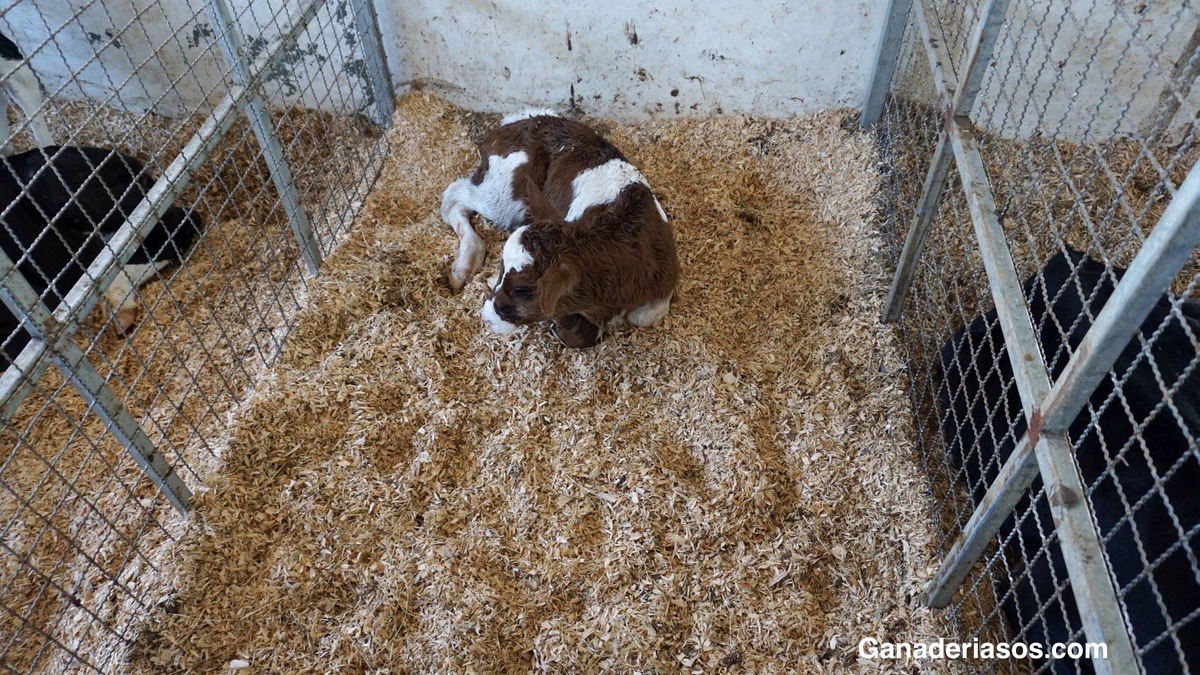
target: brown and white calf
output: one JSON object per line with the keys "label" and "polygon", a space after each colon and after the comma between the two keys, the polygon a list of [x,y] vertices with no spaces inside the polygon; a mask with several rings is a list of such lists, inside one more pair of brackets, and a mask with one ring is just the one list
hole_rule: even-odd
{"label": "brown and white calf", "polygon": [[521,325],[552,321],[555,334],[569,347],[594,346],[609,323],[623,318],[635,326],[649,326],[666,316],[679,275],[675,241],[665,213],[642,174],[607,140],[587,126],[542,110],[509,116],[480,141],[480,162],[471,176],[454,181],[443,194],[442,216],[460,237],[459,250],[448,279],[457,291],[482,267],[486,247],[470,225],[470,213],[476,213],[511,234],[503,247],[503,271],[482,309],[483,318],[497,334],[511,332]]}

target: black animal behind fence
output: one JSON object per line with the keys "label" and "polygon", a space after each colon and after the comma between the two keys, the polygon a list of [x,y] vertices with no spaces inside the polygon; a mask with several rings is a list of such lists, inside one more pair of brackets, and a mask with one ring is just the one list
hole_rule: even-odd
{"label": "black animal behind fence", "polygon": [[[1070,437],[1139,655],[1148,673],[1200,671],[1200,492],[1200,458],[1196,440],[1200,433],[1200,381],[1197,340],[1200,335],[1200,303],[1163,295],[1070,428]],[[947,451],[977,505],[1027,428],[996,313],[994,309],[955,334],[942,348],[941,423]],[[1041,496],[1032,510],[1027,496],[1001,530],[1008,575],[1000,574],[998,594],[1008,621],[1023,641],[1049,643],[1079,641],[1081,622],[1070,592],[1060,592],[1068,576],[1045,497]],[[1048,260],[1041,272],[1025,281],[1024,291],[1045,358],[1057,378],[1125,271],[1108,267],[1070,248]],[[1055,672],[1091,671],[1091,661],[1055,663]],[[1039,494],[1040,478],[1031,494]]]}
{"label": "black animal behind fence", "polygon": [[[0,245],[52,312],[61,302],[152,187],[155,182],[138,160],[104,148],[49,146],[0,159]],[[199,217],[177,206],[171,206],[138,247],[107,296],[115,311],[132,302],[132,289],[172,262],[181,260],[202,227]],[[5,366],[17,357],[30,339],[17,318],[6,308],[0,309],[0,336],[5,340],[3,348]]]}

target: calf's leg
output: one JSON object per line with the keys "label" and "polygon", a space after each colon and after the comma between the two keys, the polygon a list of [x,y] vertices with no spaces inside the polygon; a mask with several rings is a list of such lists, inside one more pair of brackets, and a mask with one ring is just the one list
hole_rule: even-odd
{"label": "calf's leg", "polygon": [[629,312],[627,316],[628,322],[634,326],[645,327],[650,326],[664,318],[668,314],[672,297],[668,296],[667,298],[648,303]]}
{"label": "calf's leg", "polygon": [[598,343],[602,335],[600,326],[592,323],[579,314],[571,314],[556,320],[552,328],[553,332],[565,346],[573,348],[588,348]]}
{"label": "calf's leg", "polygon": [[448,277],[449,284],[454,291],[460,291],[466,283],[482,265],[484,261],[486,249],[482,240],[473,229],[470,222],[470,214],[479,210],[475,203],[475,186],[466,178],[461,178],[450,184],[443,194],[442,206],[441,210],[443,218],[460,238],[458,251]]}

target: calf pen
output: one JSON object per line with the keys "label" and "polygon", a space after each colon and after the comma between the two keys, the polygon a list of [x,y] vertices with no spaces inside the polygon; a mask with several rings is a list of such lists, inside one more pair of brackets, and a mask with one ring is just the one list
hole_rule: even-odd
{"label": "calf pen", "polygon": [[[1107,645],[1106,659],[1074,654],[1032,661],[1037,669],[1058,672],[1196,672],[1200,667],[1200,517],[1197,512],[1198,449],[1196,284],[1200,215],[1195,82],[1200,63],[1200,26],[1191,3],[894,1],[861,123],[876,128],[883,156],[882,212],[896,269],[883,319],[899,323],[917,422],[916,446],[927,474],[941,562],[924,595],[929,606],[944,608],[965,643],[999,633],[1014,642],[1093,642]],[[1029,664],[984,656],[983,665],[997,671]]]}
{"label": "calf pen", "polygon": [[[934,619],[914,602],[931,540],[913,465],[894,452],[908,433],[893,344],[873,316],[886,288],[871,219],[875,156],[869,137],[846,129],[841,111],[784,120],[738,118],[659,120],[629,126],[594,120],[647,174],[674,223],[688,275],[680,286],[678,311],[654,330],[620,332],[592,351],[566,352],[541,330],[506,341],[484,333],[478,316],[485,274],[454,295],[443,279],[453,236],[438,215],[439,196],[477,157],[469,140],[499,117],[470,114],[421,93],[401,97],[384,138],[368,139],[356,111],[372,116],[364,80],[336,78],[358,88],[309,112],[303,85],[271,113],[284,148],[300,155],[290,172],[325,259],[320,277],[310,280],[265,156],[258,163],[253,126],[235,127],[176,203],[202,213],[204,232],[183,265],[141,291],[144,315],[131,338],[112,335],[106,316],[89,317],[76,341],[191,494],[184,520],[118,442],[104,437],[108,422],[53,369],[44,374],[12,420],[13,454],[5,469],[4,667],[17,671],[213,671],[244,666],[279,672],[330,671],[510,672],[727,668],[761,672],[837,668],[854,661],[854,636],[892,631],[929,640],[939,633]],[[315,47],[302,41],[278,49],[294,68]],[[340,37],[348,19],[331,8],[315,15]],[[161,118],[144,112],[122,127],[138,137]],[[179,39],[219,50],[207,30],[187,28]],[[48,107],[70,106],[50,80]],[[355,57],[352,50],[324,62],[336,70]],[[152,163],[155,153],[118,145],[126,153]],[[282,77],[293,70],[251,65]],[[311,133],[288,132],[296,119]]]}
{"label": "calf pen", "polygon": [[[478,314],[484,274],[456,296],[443,286],[450,236],[436,213],[439,191],[473,164],[469,139],[497,120],[415,93],[394,102],[369,2],[153,2],[134,8],[10,2],[0,13],[0,32],[17,34],[48,95],[42,108],[57,143],[110,147],[147,164],[157,183],[56,309],[41,308],[13,259],[0,259],[0,296],[34,337],[0,379],[5,428],[0,479],[0,666],[13,671],[316,670],[456,672],[739,670],[769,672],[942,668],[1028,671],[1029,659],[859,661],[856,642],[868,636],[891,642],[1089,640],[1109,645],[1098,671],[1194,670],[1195,504],[1178,487],[1196,471],[1195,429],[1186,422],[1196,346],[1188,305],[1196,263],[1155,237],[1194,237],[1196,16],[1188,5],[893,2],[859,134],[836,111],[791,119],[666,119],[626,125],[591,119],[643,169],[672,219],[686,272],[671,317],[653,330],[619,333],[590,352],[566,352],[537,330],[506,341],[482,333]],[[142,316],[127,336],[97,303],[164,209],[174,202],[204,222],[182,262],[136,292]],[[1086,672],[1087,657],[1034,663],[1035,668]],[[1075,293],[1084,309],[1060,325],[1059,302]],[[29,148],[28,122],[12,117],[15,150]],[[1114,358],[1139,324],[1133,366]],[[900,262],[888,296],[881,250]],[[1155,349],[1169,339],[1189,357],[1183,365]],[[1149,408],[1134,396],[1133,377],[1155,392]],[[1079,344],[1088,327],[1126,334]],[[875,320],[884,304],[901,340]]]}

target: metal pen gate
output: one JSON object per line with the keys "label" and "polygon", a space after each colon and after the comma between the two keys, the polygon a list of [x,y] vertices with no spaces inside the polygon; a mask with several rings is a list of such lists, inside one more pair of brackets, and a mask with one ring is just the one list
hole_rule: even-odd
{"label": "metal pen gate", "polygon": [[[883,320],[899,323],[920,432],[916,449],[930,477],[934,516],[942,523],[941,567],[925,593],[927,605],[950,609],[950,618],[966,641],[999,633],[1025,640],[1049,634],[1049,623],[1082,628],[1071,640],[1106,643],[1108,655],[1089,664],[1098,672],[1137,673],[1151,659],[1166,671],[1196,672],[1187,635],[1196,629],[1200,606],[1189,612],[1172,606],[1171,593],[1189,593],[1200,581],[1195,523],[1186,515],[1198,499],[1163,485],[1194,470],[1200,455],[1182,400],[1198,358],[1187,305],[1197,283],[1194,249],[1200,241],[1200,170],[1195,169],[1197,134],[1194,82],[1200,65],[1200,24],[1190,3],[1063,2],[892,0],[860,124],[877,131],[884,159],[881,207],[898,266]],[[1073,298],[1091,256],[1116,287],[1097,314],[1083,288],[1084,316],[1059,327],[1049,305]],[[1147,420],[1131,413],[1128,372],[1142,366],[1155,374],[1160,402]],[[1191,359],[1175,381],[1167,378],[1155,340],[1182,325]],[[1181,435],[1176,461],[1160,466],[1144,436],[1149,424],[1172,424]],[[1160,556],[1137,520],[1150,507],[1163,509],[1169,546]],[[1055,254],[1073,262],[1065,287],[1041,309],[1039,292],[1051,295],[1047,270]],[[1152,484],[1143,494],[1125,494],[1120,481],[1130,463],[1147,465]],[[1134,430],[1122,447],[1107,446],[1100,425],[1121,417]],[[1102,445],[1099,476],[1083,475],[1075,452]],[[970,346],[974,372],[965,374],[952,349],[964,350],[988,323],[994,335]],[[1037,665],[1058,672],[1087,671],[1088,658],[1062,658]],[[1097,510],[1124,512],[1109,531],[1098,531]],[[1114,365],[1132,340],[1139,354],[1130,370]],[[1165,561],[1177,559],[1179,589],[1164,585]],[[1134,544],[1130,561],[1109,556],[1124,535]],[[1162,616],[1133,605],[1136,592],[1155,600]],[[994,400],[980,390],[982,381],[1001,383],[1007,393]],[[1032,576],[1048,570],[1053,593],[1042,596]],[[961,410],[981,410],[987,401],[986,422],[958,417]],[[988,670],[1029,666],[984,658]],[[965,430],[973,442],[938,436],[947,429]],[[1114,571],[1132,564],[1141,570],[1131,581]],[[986,455],[1001,446],[1012,449],[1005,462]],[[1069,578],[1053,576],[1059,550]],[[958,387],[943,378],[952,371],[963,377]],[[1120,499],[1099,504],[1115,485]],[[1049,349],[1045,336],[1061,340],[1063,348]],[[1053,523],[1038,522],[1047,505]],[[1108,399],[1093,394],[1104,381]]]}
{"label": "metal pen gate", "polygon": [[[161,176],[94,259],[82,261],[87,270],[53,311],[19,268],[32,258],[0,255],[0,298],[32,338],[0,377],[0,409],[5,429],[0,465],[0,665],[16,672],[52,667],[109,670],[136,641],[135,621],[157,607],[154,579],[162,580],[165,545],[179,536],[184,522],[163,510],[186,511],[194,490],[222,452],[209,441],[229,426],[228,414],[251,392],[257,375],[277,356],[298,311],[304,287],[360,208],[382,165],[395,100],[371,0],[230,3],[214,0],[199,5],[163,0],[128,5],[12,0],[0,9],[0,30],[24,48],[21,63],[39,76],[47,98],[39,110],[62,145],[99,145],[133,155]],[[129,335],[114,337],[111,317],[97,321],[92,312],[167,209],[183,198],[205,225],[197,241],[156,291],[139,295],[148,315]],[[22,118],[0,142],[31,145],[32,118]],[[13,234],[10,204],[0,223]],[[48,283],[58,272],[40,270]],[[61,214],[41,214],[55,223]]]}

